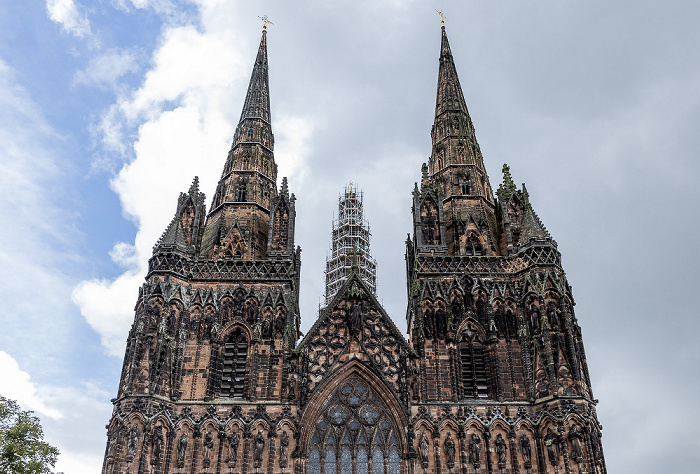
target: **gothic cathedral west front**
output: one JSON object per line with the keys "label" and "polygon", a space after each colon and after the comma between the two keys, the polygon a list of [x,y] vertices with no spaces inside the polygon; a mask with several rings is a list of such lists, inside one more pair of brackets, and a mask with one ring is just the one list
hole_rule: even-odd
{"label": "gothic cathedral west front", "polygon": [[370,280],[359,267],[357,249],[347,250],[348,271],[335,284],[311,329],[301,339],[299,302],[300,248],[295,246],[295,199],[284,177],[278,189],[271,121],[266,30],[262,36],[240,120],[209,210],[196,178],[187,192],[180,194],[174,218],[154,247],[146,279],[139,291],[108,435],[102,474],[468,474],[606,474],[601,437],[581,333],[557,245],[535,213],[524,185],[517,189],[505,164],[502,182],[493,194],[443,25],[431,156],[412,192],[413,231],[406,241],[408,337],[404,337],[379,303]]}

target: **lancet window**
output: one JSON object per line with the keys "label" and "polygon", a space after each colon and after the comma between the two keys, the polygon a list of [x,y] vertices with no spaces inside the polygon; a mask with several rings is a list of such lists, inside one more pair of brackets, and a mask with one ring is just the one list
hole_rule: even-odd
{"label": "lancet window", "polygon": [[221,385],[220,396],[230,398],[243,398],[244,394],[247,352],[248,348],[248,340],[244,331],[237,327],[227,339],[224,345],[224,350]]}
{"label": "lancet window", "polygon": [[309,449],[309,474],[400,474],[400,457],[396,431],[385,405],[361,379],[354,378],[343,382],[330,399],[316,422]]}

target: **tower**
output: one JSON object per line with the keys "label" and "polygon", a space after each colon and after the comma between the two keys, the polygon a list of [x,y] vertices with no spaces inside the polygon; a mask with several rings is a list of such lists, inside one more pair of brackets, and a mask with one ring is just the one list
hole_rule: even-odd
{"label": "tower", "polygon": [[[517,190],[507,165],[503,166],[504,179],[494,196],[458,78],[447,36],[443,25],[434,123],[431,131],[432,151],[428,163],[423,165],[421,183],[413,188],[413,236],[408,238],[406,252],[408,301],[407,322],[412,348],[417,354],[412,371],[418,375],[411,380],[411,409],[414,431],[419,434],[420,466],[439,472],[443,461],[450,470],[459,464],[467,472],[533,472],[542,473],[605,472],[595,407],[580,330],[574,311],[574,299],[561,264],[557,245],[535,213],[524,185]],[[455,439],[459,439],[461,459],[455,458]],[[443,447],[443,459],[435,453]]]}
{"label": "tower", "polygon": [[[294,247],[295,197],[289,191],[285,177],[278,191],[270,108],[266,34],[263,30],[243,110],[208,214],[196,177],[187,193],[180,194],[175,215],[153,250],[145,282],[139,290],[133,325],[129,334],[120,384],[109,429],[103,473],[144,473],[227,472],[258,468],[271,454],[259,446],[286,446],[297,428],[288,407],[295,396],[290,380],[295,370],[291,355],[299,335],[298,291],[301,249]],[[277,457],[277,469],[284,469],[291,460],[287,452]]]}
{"label": "tower", "polygon": [[270,110],[266,34],[264,30],[243,109],[209,212],[196,177],[188,191],[180,195],[174,218],[154,247],[146,280],[139,291],[106,446],[103,474],[265,473],[270,474],[409,474],[474,473],[541,474],[606,473],[594,400],[573,298],[556,243],[535,213],[524,185],[518,190],[505,164],[503,181],[493,194],[443,25],[431,155],[413,192],[413,231],[406,242],[408,340],[404,338],[376,297],[375,263],[369,252],[369,229],[362,214],[362,194],[351,184],[340,198],[327,268],[326,303],[300,341],[299,291],[300,249],[294,246],[295,199],[284,177],[278,190]]}
{"label": "tower", "polygon": [[337,293],[342,284],[351,273],[353,264],[358,267],[357,271],[361,278],[368,286],[372,293],[376,295],[376,262],[372,257],[370,251],[370,230],[368,222],[364,219],[363,202],[363,194],[352,182],[345,187],[344,193],[338,200],[338,218],[333,223],[331,238],[331,253],[326,262],[326,286],[325,303],[328,304]]}

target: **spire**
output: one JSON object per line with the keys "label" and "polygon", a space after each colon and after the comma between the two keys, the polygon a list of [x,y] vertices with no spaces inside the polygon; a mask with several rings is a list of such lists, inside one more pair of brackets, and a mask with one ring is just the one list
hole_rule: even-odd
{"label": "spire", "polygon": [[269,93],[268,67],[266,35],[267,31],[263,30],[261,39],[256,59],[240,119],[241,124],[247,118],[261,119],[270,124],[271,119]]}
{"label": "spire", "polygon": [[440,181],[458,183],[444,190],[446,199],[456,195],[462,198],[482,198],[493,205],[494,199],[473,125],[461,87],[444,25],[441,29],[442,34],[436,100],[435,119],[431,133],[433,149],[429,162],[430,177],[440,173]]}
{"label": "spire", "polygon": [[447,111],[459,111],[468,113],[466,104],[460,84],[446,33],[445,25],[441,26],[442,34],[439,73],[435,116],[437,117]]}

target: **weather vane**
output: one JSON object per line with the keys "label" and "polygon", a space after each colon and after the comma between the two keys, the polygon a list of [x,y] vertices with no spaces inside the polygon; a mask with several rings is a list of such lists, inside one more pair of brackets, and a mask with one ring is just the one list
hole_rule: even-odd
{"label": "weather vane", "polygon": [[443,25],[445,24],[445,20],[447,20],[447,18],[443,13],[442,11],[438,11],[437,8],[435,11],[440,15],[441,19],[441,24]]}
{"label": "weather vane", "polygon": [[269,24],[274,26],[274,23],[273,23],[269,20],[267,15],[263,15],[262,17],[260,16],[258,17],[262,20],[263,24],[263,30],[265,30],[267,29],[267,25]]}

